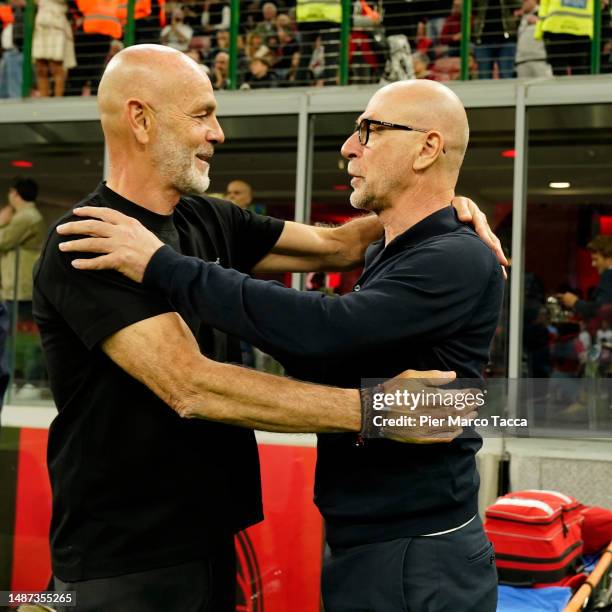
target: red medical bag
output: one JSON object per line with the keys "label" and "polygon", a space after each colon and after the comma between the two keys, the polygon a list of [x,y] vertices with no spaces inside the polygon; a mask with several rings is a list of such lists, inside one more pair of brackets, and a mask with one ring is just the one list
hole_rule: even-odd
{"label": "red medical bag", "polygon": [[500,583],[518,586],[528,586],[554,583],[575,572],[583,550],[581,531],[582,517],[579,504],[574,498],[555,491],[535,490],[525,490],[511,493],[501,497],[487,509],[484,527],[495,549],[496,562]]}

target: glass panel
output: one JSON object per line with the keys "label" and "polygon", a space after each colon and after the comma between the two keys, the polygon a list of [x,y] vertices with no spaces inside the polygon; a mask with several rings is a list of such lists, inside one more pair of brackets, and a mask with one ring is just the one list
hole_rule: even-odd
{"label": "glass panel", "polygon": [[[468,109],[468,118],[470,126],[470,140],[455,193],[472,198],[486,215],[493,230],[499,237],[506,255],[510,257],[512,236],[512,205],[513,193],[515,108],[486,108],[482,109]],[[498,329],[492,346],[490,363],[487,369],[487,376],[492,377],[507,377],[508,361],[509,289],[508,282],[505,287],[504,304]]]}
{"label": "glass panel", "polygon": [[[5,369],[14,373],[11,402],[33,404],[46,403],[51,400],[37,329],[32,317],[32,269],[49,226],[95,187],[103,173],[103,139],[99,122],[2,124],[2,140],[0,146],[0,191],[6,199],[13,177],[34,180],[38,188],[38,196],[31,191],[33,184],[25,182],[19,188],[27,200],[34,199],[43,221],[39,223],[35,215],[25,227],[19,220],[32,204],[24,204],[24,198],[15,198],[15,192],[9,193],[7,203],[0,213],[3,217],[0,223],[0,264],[2,275],[2,297],[7,307],[9,336],[5,348]],[[4,323],[0,315],[0,326]]]}
{"label": "glass panel", "polygon": [[[222,117],[220,121],[226,137],[225,144],[216,147],[211,169],[211,184],[209,194],[235,201],[239,205],[259,213],[286,220],[293,220],[295,216],[295,197],[298,118],[294,114],[262,117]],[[275,373],[280,373],[281,367],[272,358],[242,342],[244,364]],[[258,275],[259,278],[279,281],[291,287],[291,274],[279,275]]]}
{"label": "glass panel", "polygon": [[[523,372],[526,377],[548,379],[548,383],[529,406],[538,424],[563,430],[600,429],[602,423],[610,424],[610,397],[601,388],[604,380],[612,375],[612,215],[612,178],[609,171],[612,157],[612,104],[593,104],[570,106],[538,107],[528,109],[529,149],[528,199],[525,246]],[[573,379],[589,379],[594,383],[579,387]]]}

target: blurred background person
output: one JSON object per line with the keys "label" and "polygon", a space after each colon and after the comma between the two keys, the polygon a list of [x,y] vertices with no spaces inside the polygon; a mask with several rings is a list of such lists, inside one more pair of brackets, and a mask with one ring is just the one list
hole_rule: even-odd
{"label": "blurred background person", "polygon": [[514,73],[514,66],[516,51],[516,36],[518,28],[518,18],[515,14],[516,10],[520,8],[520,3],[513,0],[475,0],[474,5],[473,26],[474,50],[480,79],[492,79],[496,68],[499,78],[512,78]]}
{"label": "blurred background person", "polygon": [[547,61],[546,49],[543,42],[535,38],[537,24],[539,20],[538,15],[539,6],[535,0],[523,0],[523,5],[515,14],[520,17],[517,38],[517,48],[515,62],[517,77],[521,78],[540,77],[553,77],[552,67]]}
{"label": "blurred background person", "polygon": [[439,39],[440,44],[446,46],[445,53],[451,57],[456,57],[460,55],[461,30],[462,0],[453,0],[450,14],[445,19],[440,32]]}
{"label": "blurred background person", "polygon": [[192,37],[189,43],[188,53],[192,51],[197,51],[197,57],[194,53],[193,58],[198,58],[197,63],[201,63],[207,66],[211,65],[215,56],[215,53],[212,48],[212,37],[209,35],[201,35],[197,36],[192,36]]}
{"label": "blurred background person", "polygon": [[555,76],[588,74],[590,67],[590,61],[591,40],[593,33],[593,16],[594,6],[592,0],[571,1],[565,0],[541,0],[538,14],[539,18],[536,35],[539,40],[543,39],[546,47],[547,55]]}
{"label": "blurred background person", "polygon": [[365,0],[353,0],[352,29],[350,33],[349,50],[349,64],[351,68],[351,83],[368,83],[377,81],[382,65],[382,58],[379,57],[374,48],[374,28],[382,28],[382,15]]}
{"label": "blurred background person", "polygon": [[607,307],[612,311],[612,236],[606,235],[598,235],[586,246],[590,252],[592,265],[600,275],[599,283],[590,300],[582,300],[575,293],[569,292],[562,293],[558,297],[566,308],[572,309],[586,320],[591,319],[601,314],[602,308]]}
{"label": "blurred background person", "polygon": [[236,205],[245,210],[249,208],[253,201],[252,187],[248,182],[241,180],[234,180],[227,184],[225,197]]}
{"label": "blurred background person", "polygon": [[38,9],[35,20],[32,47],[32,58],[35,64],[37,88],[41,97],[51,96],[50,76],[53,80],[54,84],[53,92],[56,97],[61,97],[64,93],[67,74],[70,69],[76,66],[76,60],[72,28],[67,18],[68,6],[66,0],[39,0]]}
{"label": "blurred background person", "polygon": [[211,78],[213,89],[218,90],[229,89],[229,53],[220,50],[215,56]]}
{"label": "blurred background person", "polygon": [[184,13],[179,7],[172,11],[171,23],[165,26],[161,33],[161,42],[162,44],[184,52],[188,50],[193,33],[192,27],[184,23]]}
{"label": "blurred background person", "polygon": [[269,57],[256,57],[250,61],[249,68],[249,73],[246,74],[243,84],[241,85],[241,89],[249,89],[272,88],[278,86],[278,78],[275,72],[271,70]]}
{"label": "blurred background person", "polygon": [[299,65],[299,45],[291,28],[287,27],[278,27],[278,33],[279,45],[277,51],[275,69],[282,85],[286,85],[295,84],[297,77],[297,72]]}
{"label": "blurred background person", "polygon": [[265,2],[262,7],[262,21],[256,24],[254,31],[262,35],[264,38],[277,33],[276,20],[278,12],[277,7],[273,2]]}
{"label": "blurred background person", "polygon": [[205,0],[201,18],[201,23],[203,31],[207,33],[211,33],[224,30],[229,32],[230,24],[230,16],[231,16],[229,3],[224,0]]}
{"label": "blurred background person", "polygon": [[220,30],[216,32],[215,39],[215,44],[214,51],[217,53],[223,51],[229,53],[230,43],[230,35],[229,31],[225,30]]}
{"label": "blurred background person", "polygon": [[266,57],[270,57],[270,49],[264,44],[264,40],[262,35],[256,32],[251,32],[246,36],[245,56],[248,66],[253,59]]}
{"label": "blurred background person", "polygon": [[36,205],[38,186],[34,180],[27,178],[14,178],[8,191],[8,204],[0,212],[0,269],[2,284],[2,297],[6,304],[9,314],[11,330],[15,328],[15,317],[26,337],[22,338],[24,346],[19,346],[15,366],[16,374],[28,385],[41,378],[41,352],[32,314],[32,273],[46,234],[46,225]]}
{"label": "blurred background person", "polygon": [[310,84],[312,73],[315,77],[315,85],[320,86],[338,84],[339,53],[340,47],[340,30],[342,19],[342,7],[341,0],[297,0],[296,11],[296,22],[300,37],[300,64],[297,78],[301,86]]}
{"label": "blurred background person", "polygon": [[22,79],[23,57],[21,50],[23,43],[23,14],[26,0],[13,0],[13,3],[0,3],[0,27],[2,28],[0,36],[0,44],[2,51],[0,62],[0,98],[19,98],[22,94]]}
{"label": "blurred background person", "polygon": [[423,7],[425,11],[425,24],[427,37],[431,39],[433,44],[436,45],[440,42],[441,33],[448,16],[449,10],[452,10],[452,0],[428,0]]}

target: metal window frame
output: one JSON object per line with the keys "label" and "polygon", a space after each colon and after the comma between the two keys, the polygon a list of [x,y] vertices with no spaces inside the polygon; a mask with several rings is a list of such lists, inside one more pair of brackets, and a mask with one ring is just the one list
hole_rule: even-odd
{"label": "metal window frame", "polygon": [[[466,108],[498,108],[511,106],[515,108],[515,148],[517,152],[514,165],[513,190],[513,238],[512,242],[513,272],[510,284],[510,333],[508,372],[510,377],[520,377],[522,356],[521,334],[523,302],[522,281],[524,266],[523,254],[526,217],[527,177],[528,173],[527,148],[529,137],[527,121],[529,106],[583,105],[612,102],[612,75],[598,75],[547,79],[452,82],[446,84],[459,96]],[[348,112],[361,113],[379,86],[351,86],[315,89],[302,88],[241,92],[217,92],[220,117],[294,114],[298,116],[296,185],[295,194],[295,221],[310,222],[314,121],[317,114]],[[64,98],[60,99],[1,101],[0,106],[0,123],[13,123],[98,121],[99,115],[95,98]],[[294,275],[292,285],[298,289],[303,285],[303,275]]]}

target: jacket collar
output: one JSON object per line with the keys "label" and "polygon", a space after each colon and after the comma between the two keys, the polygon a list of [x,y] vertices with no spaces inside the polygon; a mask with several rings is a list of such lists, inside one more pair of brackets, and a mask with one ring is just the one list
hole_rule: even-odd
{"label": "jacket collar", "polygon": [[419,244],[435,236],[441,235],[452,232],[463,225],[459,220],[453,207],[449,205],[428,216],[398,236],[385,247],[383,238],[371,244],[368,248],[365,255],[365,270],[369,269],[373,264],[388,258],[401,251],[413,248]]}

